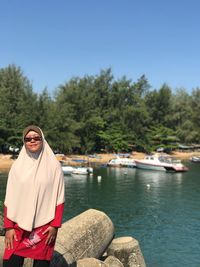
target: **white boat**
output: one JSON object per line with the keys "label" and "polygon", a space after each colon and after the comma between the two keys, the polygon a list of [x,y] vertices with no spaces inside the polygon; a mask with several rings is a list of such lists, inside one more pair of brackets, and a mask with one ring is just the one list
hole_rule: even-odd
{"label": "white boat", "polygon": [[116,157],[118,158],[111,159],[108,163],[107,165],[111,167],[136,167],[136,164],[134,159],[128,158],[124,158]]}
{"label": "white boat", "polygon": [[200,156],[193,156],[189,159],[193,162],[200,162]]}
{"label": "white boat", "polygon": [[71,166],[67,166],[63,165],[62,168],[63,173],[66,175],[70,175],[74,169],[75,168]]}
{"label": "white boat", "polygon": [[138,160],[135,159],[136,167],[142,169],[154,170],[161,171],[166,171],[183,172],[188,170],[188,168],[182,164],[180,160],[177,160],[167,155],[153,154],[155,155],[146,155],[144,159]]}
{"label": "white boat", "polygon": [[63,172],[65,175],[78,174],[85,174],[83,175],[92,174],[93,172],[93,168],[91,167],[79,167],[67,166],[63,165],[62,168]]}
{"label": "white boat", "polygon": [[91,167],[74,167],[72,173],[73,174],[86,175],[93,174],[93,168]]}

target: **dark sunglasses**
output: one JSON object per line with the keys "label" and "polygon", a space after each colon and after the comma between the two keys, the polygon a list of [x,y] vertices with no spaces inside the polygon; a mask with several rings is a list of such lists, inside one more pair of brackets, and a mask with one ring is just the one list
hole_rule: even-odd
{"label": "dark sunglasses", "polygon": [[33,141],[32,140],[36,141],[40,141],[43,139],[39,136],[34,136],[36,137],[25,137],[24,140],[26,143],[29,142]]}

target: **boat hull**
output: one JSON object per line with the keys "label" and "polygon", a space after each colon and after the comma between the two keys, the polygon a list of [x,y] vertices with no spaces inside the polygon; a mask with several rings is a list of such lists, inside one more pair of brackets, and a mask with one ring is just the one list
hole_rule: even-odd
{"label": "boat hull", "polygon": [[178,167],[180,166],[165,166],[166,171],[171,172],[184,172],[188,171],[188,168],[184,166]]}
{"label": "boat hull", "polygon": [[191,157],[190,161],[191,159],[191,161],[196,163],[200,163],[200,156],[194,156],[192,157]]}
{"label": "boat hull", "polygon": [[65,175],[69,175],[73,172],[74,168],[71,166],[62,166],[62,170]]}
{"label": "boat hull", "polygon": [[[135,160],[136,166],[136,168],[149,170],[162,171],[181,172],[189,171],[188,170],[188,168],[182,164],[179,160],[174,161],[174,163],[170,162],[164,162],[164,157],[160,157],[161,160],[160,161],[158,157],[148,156],[143,160]],[[167,161],[166,159],[165,161]]]}
{"label": "boat hull", "polygon": [[136,168],[150,170],[162,171],[166,171],[165,167],[163,166],[155,165],[146,163],[138,162],[136,160]]}

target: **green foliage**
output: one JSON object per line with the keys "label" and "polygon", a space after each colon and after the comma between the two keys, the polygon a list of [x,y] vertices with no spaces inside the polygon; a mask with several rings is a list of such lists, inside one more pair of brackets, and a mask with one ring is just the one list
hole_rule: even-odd
{"label": "green foliage", "polygon": [[176,148],[179,140],[176,135],[176,132],[172,129],[160,125],[157,127],[151,127],[148,132],[149,149],[152,151],[154,151],[158,149],[158,148],[162,148],[166,150],[170,150],[170,151]]}
{"label": "green foliage", "polygon": [[168,126],[168,117],[170,113],[171,107],[171,99],[172,95],[171,90],[165,83],[160,89],[159,91],[155,90],[150,92],[146,94],[145,99],[147,110],[148,110],[151,121],[151,124],[161,124],[165,126]]}
{"label": "green foliage", "polygon": [[160,89],[156,90],[150,90],[151,88],[146,77],[143,74],[135,83],[125,77],[115,81],[111,69],[103,70],[97,76],[89,76],[87,75],[82,78],[76,77],[61,85],[57,89],[53,98],[49,94],[46,88],[38,95],[33,92],[31,82],[25,77],[20,68],[14,65],[10,65],[6,68],[0,69],[0,152],[6,152],[10,146],[20,148],[22,145],[21,137],[23,128],[30,124],[36,124],[42,128],[48,141],[55,152],[64,153],[91,153],[104,151],[111,152],[129,151],[134,148],[141,151],[145,151],[149,152],[161,147],[171,150],[175,148],[178,142],[185,143],[200,143],[200,123],[199,118],[200,104],[200,88],[195,88],[190,96],[184,89],[179,89],[175,92],[166,84],[162,85]]}
{"label": "green foliage", "polygon": [[116,123],[109,127],[103,131],[99,131],[98,135],[100,139],[101,146],[101,150],[105,150],[107,152],[113,152],[128,151],[129,147],[129,145],[127,137],[123,132],[120,125]]}
{"label": "green foliage", "polygon": [[29,81],[23,74],[20,68],[18,68],[14,65],[11,65],[4,69],[0,69],[0,96],[1,94],[0,103],[0,127],[1,149],[2,152],[5,149],[10,146],[19,146],[21,142],[20,143],[20,138],[21,138],[19,134],[26,125],[37,121],[35,120],[36,108],[36,95],[32,92],[32,88]]}

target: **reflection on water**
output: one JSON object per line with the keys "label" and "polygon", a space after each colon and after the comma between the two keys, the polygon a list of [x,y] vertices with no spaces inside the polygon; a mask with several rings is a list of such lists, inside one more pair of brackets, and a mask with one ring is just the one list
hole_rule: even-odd
{"label": "reflection on water", "polygon": [[[104,211],[112,220],[115,226],[116,236],[120,236],[129,235],[135,237],[139,242],[148,267],[174,267],[187,266],[200,267],[199,243],[200,229],[199,225],[200,217],[200,208],[199,204],[200,196],[200,181],[199,177],[200,165],[189,165],[190,169],[187,173],[170,173],[135,169],[115,168],[95,168],[92,176],[65,176],[66,200],[64,219],[65,221],[80,213],[90,208],[95,208]],[[6,177],[4,175],[4,180],[1,176],[0,199],[4,193]]]}

